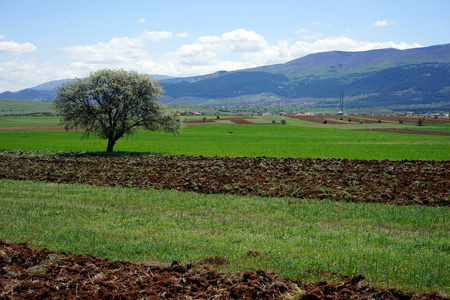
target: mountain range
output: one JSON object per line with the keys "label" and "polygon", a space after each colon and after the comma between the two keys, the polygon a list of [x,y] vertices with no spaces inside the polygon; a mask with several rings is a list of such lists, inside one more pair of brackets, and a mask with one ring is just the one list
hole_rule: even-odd
{"label": "mountain range", "polygon": [[[312,54],[285,63],[235,71],[221,71],[211,74],[200,76],[177,78],[154,76],[165,91],[161,101],[167,104],[187,104],[217,106],[272,107],[339,107],[341,91],[344,95],[345,107],[349,109],[385,108],[397,110],[425,111],[450,110],[450,44],[404,50],[392,49],[384,49],[356,52],[334,51]],[[0,94],[0,98],[51,100],[56,87],[68,79],[44,83],[35,87],[15,92],[5,92]]]}

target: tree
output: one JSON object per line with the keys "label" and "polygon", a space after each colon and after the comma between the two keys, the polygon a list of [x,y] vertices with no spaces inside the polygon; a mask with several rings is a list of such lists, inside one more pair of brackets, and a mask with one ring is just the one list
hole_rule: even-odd
{"label": "tree", "polygon": [[87,136],[93,133],[104,139],[108,139],[107,152],[112,152],[116,141],[125,135],[129,135],[139,128],[143,128],[153,131],[164,131],[178,134],[182,124],[180,117],[176,114],[166,112],[165,107],[157,101],[163,91],[157,81],[152,80],[150,76],[132,71],[104,69],[91,73],[88,77],[67,82],[58,87],[53,102],[55,109],[62,117],[61,123],[66,130],[77,128],[84,129]]}

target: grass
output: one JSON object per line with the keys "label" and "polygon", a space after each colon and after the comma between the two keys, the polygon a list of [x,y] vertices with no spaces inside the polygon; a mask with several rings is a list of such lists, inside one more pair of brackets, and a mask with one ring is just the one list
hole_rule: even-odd
{"label": "grass", "polygon": [[[223,125],[219,126],[210,126],[188,127],[184,128],[181,135],[166,134],[144,131],[140,131],[132,136],[118,140],[114,151],[130,151],[177,155],[231,156],[268,157],[330,158],[412,160],[450,160],[450,138],[446,136],[418,135],[377,132],[354,131],[331,128],[322,128],[298,126],[264,125],[252,126]],[[68,131],[0,131],[1,148],[8,149],[65,151],[106,151],[106,141],[95,137],[83,138],[82,132]]]}
{"label": "grass", "polygon": [[21,99],[8,99],[2,98],[0,101],[0,115],[9,115],[16,114],[14,115],[21,114],[19,115],[30,114],[55,113],[50,101],[25,100]]}
{"label": "grass", "polygon": [[[282,277],[318,280],[320,272],[334,272],[347,275],[363,274],[373,285],[395,287],[408,290],[450,292],[450,272],[446,269],[450,262],[450,211],[448,207],[395,206],[391,205],[302,200],[300,205],[286,205],[288,199],[225,195],[204,195],[171,191],[97,187],[77,184],[68,185],[0,180],[0,238],[16,242],[28,242],[35,247],[104,257],[113,260],[125,259],[147,263],[169,263],[174,259],[187,263],[213,256],[220,256],[230,261],[229,265],[222,268],[231,271],[255,270],[261,268],[272,270]],[[450,138],[446,136],[417,135],[343,130],[348,129],[377,126],[449,131],[449,125],[426,125],[421,127],[410,124],[365,124],[327,125],[287,119],[288,126],[277,125],[239,126],[224,121],[218,126],[185,127],[179,136],[143,131],[118,141],[114,150],[118,152],[183,155],[230,156],[315,157],[321,158],[450,160]],[[101,152],[106,149],[106,141],[94,137],[84,139],[81,132],[49,131],[2,131],[1,127],[57,126],[58,118],[36,117],[12,117],[0,116],[0,148],[45,151],[70,151]],[[281,116],[254,120],[260,123],[281,122]],[[247,251],[259,251],[258,257],[247,257]]]}
{"label": "grass", "polygon": [[[339,274],[363,274],[369,283],[379,286],[390,286],[409,290],[449,292],[450,276],[447,267],[450,263],[450,207],[395,206],[391,205],[302,200],[300,205],[287,205],[288,199],[225,195],[205,195],[172,191],[100,187],[79,184],[61,185],[52,183],[22,182],[0,180],[0,202],[2,209],[0,221],[0,238],[16,242],[26,241],[35,247],[87,255],[93,255],[115,260],[127,259],[135,262],[152,263],[170,263],[173,259],[184,263],[193,262],[212,256],[221,256],[231,263],[221,269],[238,272],[263,268],[271,270],[285,278],[298,278],[317,280],[320,272],[335,272]],[[247,251],[257,251],[261,254],[256,257],[247,257]]]}
{"label": "grass", "polygon": [[59,123],[60,117],[48,117],[32,116],[34,117],[26,116],[0,116],[0,130],[3,128],[9,128],[13,127],[16,128],[20,128],[41,127],[59,127]]}

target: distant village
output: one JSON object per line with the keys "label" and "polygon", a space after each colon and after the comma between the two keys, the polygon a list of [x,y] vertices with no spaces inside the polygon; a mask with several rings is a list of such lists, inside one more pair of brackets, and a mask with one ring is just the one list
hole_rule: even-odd
{"label": "distant village", "polygon": [[[303,116],[326,115],[331,115],[333,114],[325,113],[301,112],[285,112],[281,111],[276,113],[266,112],[221,112],[222,115],[237,116],[249,115],[254,116]],[[443,117],[448,118],[450,113],[433,113],[417,114],[410,111],[404,112],[397,112],[389,114],[389,116],[393,116],[412,117],[416,116],[429,117],[439,118]],[[203,112],[193,111],[183,111],[178,114],[185,115],[189,115],[196,116],[207,115]],[[334,115],[350,115],[355,116],[359,115],[363,116],[368,114],[364,113],[360,114],[355,113],[347,114],[340,111]],[[371,116],[376,115],[374,114],[370,114]]]}

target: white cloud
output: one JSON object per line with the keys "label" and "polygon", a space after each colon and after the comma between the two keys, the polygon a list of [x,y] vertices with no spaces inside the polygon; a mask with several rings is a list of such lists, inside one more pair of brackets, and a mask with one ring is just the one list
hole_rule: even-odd
{"label": "white cloud", "polygon": [[317,40],[311,43],[300,41],[296,42],[293,46],[290,47],[290,55],[293,55],[293,57],[300,57],[309,54],[313,53],[331,51],[335,50],[348,51],[365,51],[370,50],[387,48],[406,49],[410,48],[421,47],[421,45],[416,43],[412,44],[408,44],[404,42],[396,43],[391,41],[387,42],[377,42],[357,41],[352,39],[345,36],[340,36],[336,37],[331,37],[323,39]]}
{"label": "white cloud", "polygon": [[176,34],[166,31],[154,32],[156,31],[146,31],[136,38],[122,37],[114,38],[106,43],[102,42],[93,45],[69,47],[60,49],[70,54],[71,59],[78,61],[78,66],[83,64],[80,63],[97,64],[130,63],[144,60],[148,58],[148,53],[144,50],[146,41],[158,42],[165,39],[181,38],[188,35],[185,33],[180,33]]}
{"label": "white cloud", "polygon": [[183,38],[188,36],[188,34],[186,33],[181,33],[173,34],[172,32],[166,31],[162,31],[158,32],[154,31],[146,31],[137,37],[138,40],[143,40],[141,41],[148,40],[158,42],[165,39]]}
{"label": "white cloud", "polygon": [[40,62],[33,58],[25,60],[20,60],[18,59],[10,61],[0,62],[0,92],[7,91],[16,91],[24,88],[28,88],[48,81],[66,78],[72,78],[76,76],[81,77],[86,75],[85,71],[79,72],[78,73],[72,69],[65,66],[56,66],[49,62]]}
{"label": "white cloud", "polygon": [[373,22],[373,26],[379,27],[383,26],[386,26],[397,23],[398,22],[386,20],[377,20],[374,24]]}
{"label": "white cloud", "polygon": [[5,36],[4,35],[0,35],[0,39],[5,39]]}
{"label": "white cloud", "polygon": [[146,23],[146,18],[142,18],[137,21],[139,23]]}
{"label": "white cloud", "polygon": [[253,31],[248,31],[244,29],[239,29],[231,32],[225,33],[222,36],[222,42],[230,51],[235,52],[252,52],[261,51],[268,47],[267,42],[263,36],[257,34]]}
{"label": "white cloud", "polygon": [[[22,44],[12,41],[0,41],[0,52],[5,52],[10,53],[14,55],[19,55],[25,53],[34,52],[37,50],[36,46],[31,43],[27,42]],[[6,38],[2,35],[0,38],[3,39]]]}

